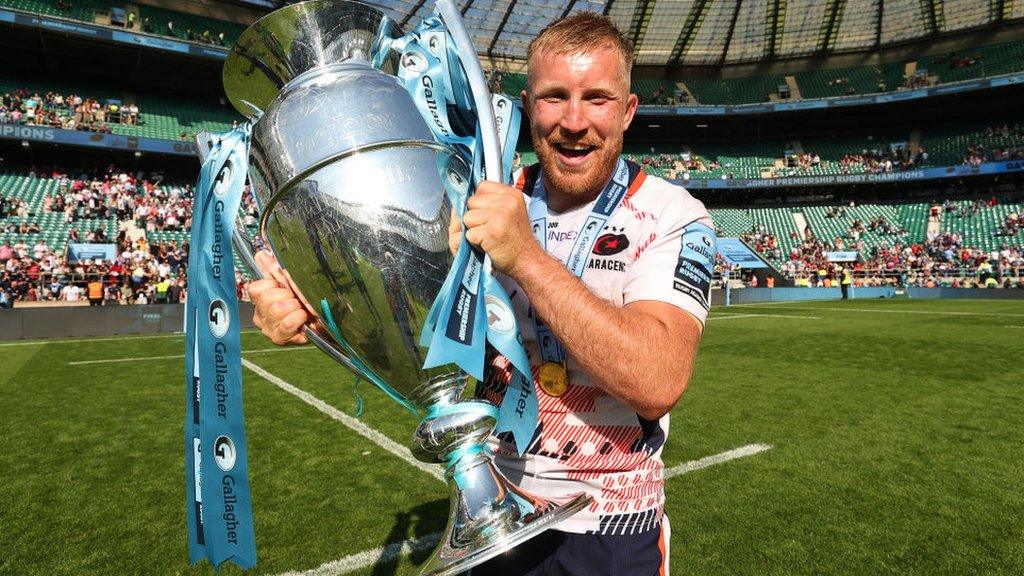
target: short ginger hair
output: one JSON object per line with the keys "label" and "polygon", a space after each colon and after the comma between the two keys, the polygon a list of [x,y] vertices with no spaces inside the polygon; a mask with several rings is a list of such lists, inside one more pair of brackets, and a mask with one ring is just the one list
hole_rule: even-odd
{"label": "short ginger hair", "polygon": [[544,28],[529,44],[526,61],[532,62],[535,57],[543,53],[566,54],[574,55],[588,53],[603,49],[612,49],[618,51],[623,61],[626,78],[630,75],[634,58],[634,48],[631,41],[616,27],[610,18],[593,12],[583,11],[553,22]]}

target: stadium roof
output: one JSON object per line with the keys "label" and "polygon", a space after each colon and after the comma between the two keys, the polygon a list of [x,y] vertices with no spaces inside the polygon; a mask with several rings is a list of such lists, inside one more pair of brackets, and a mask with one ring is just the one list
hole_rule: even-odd
{"label": "stadium roof", "polygon": [[[499,59],[524,60],[529,40],[546,24],[564,15],[585,10],[605,13],[634,40],[638,65],[716,65],[828,53],[861,51],[946,33],[988,26],[1024,16],[1024,2],[1008,0],[462,0],[458,2],[479,53]],[[433,10],[433,0],[362,0],[384,8],[390,16],[407,27],[419,21]]]}

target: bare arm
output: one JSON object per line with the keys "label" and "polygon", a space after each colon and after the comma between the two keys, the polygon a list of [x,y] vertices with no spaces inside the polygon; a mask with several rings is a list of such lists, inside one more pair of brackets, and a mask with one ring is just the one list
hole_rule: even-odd
{"label": "bare arm", "polygon": [[514,278],[528,295],[535,310],[556,335],[568,352],[597,385],[631,407],[644,419],[656,420],[673,408],[688,384],[702,331],[701,323],[690,314],[670,304],[651,300],[633,302],[624,307],[617,307],[595,295],[560,262],[542,252],[528,256]]}
{"label": "bare arm", "polygon": [[488,252],[496,266],[517,282],[529,297],[534,308],[554,332],[568,352],[597,385],[631,407],[645,419],[656,419],[670,411],[688,384],[702,329],[699,320],[676,306],[652,300],[642,300],[618,307],[596,296],[560,262],[548,255],[533,237],[521,194],[513,188],[485,182],[471,198],[466,218],[468,240]]}

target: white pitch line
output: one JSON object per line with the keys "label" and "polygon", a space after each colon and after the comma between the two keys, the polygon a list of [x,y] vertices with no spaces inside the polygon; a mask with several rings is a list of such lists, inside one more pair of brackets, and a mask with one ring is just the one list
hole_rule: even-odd
{"label": "white pitch line", "polygon": [[[823,311],[855,312],[888,314],[908,314],[931,315],[962,316],[997,317],[1020,317],[1024,318],[1024,314],[1016,313],[986,313],[980,312],[946,311],[908,310],[867,309],[836,307],[785,306],[786,309]],[[742,306],[753,307],[763,306],[765,304],[750,304]]]}
{"label": "white pitch line", "polygon": [[789,315],[775,314],[740,314],[738,315],[713,316],[708,319],[711,320],[723,320],[727,319],[750,318],[754,317],[773,318],[804,319],[819,320],[822,318],[815,316]]}
{"label": "white pitch line", "polygon": [[401,445],[357,419],[344,413],[309,393],[287,382],[248,360],[243,358],[241,363],[258,375],[282,389],[290,393],[337,421],[418,469],[430,475],[442,483],[446,481],[439,465],[431,465],[420,461],[413,457],[409,448]]}
{"label": "white pitch line", "polygon": [[1024,328],[1024,325],[1007,325],[1006,328],[1015,328],[1020,329]]}
{"label": "white pitch line", "polygon": [[[33,340],[26,342],[6,342],[0,343],[0,347],[7,347],[26,346],[55,344],[109,341],[116,341],[129,339],[136,340],[142,339],[179,338],[184,338],[184,332],[174,332],[164,334],[144,335],[127,334],[115,337],[93,338]],[[240,330],[242,334],[257,332],[259,331],[255,329]]]}
{"label": "white pitch line", "polygon": [[0,347],[28,346],[67,343],[96,342],[103,341],[112,341],[130,339],[134,340],[143,339],[172,338],[174,337],[183,338],[184,333],[177,333],[154,335],[144,335],[140,336],[134,335],[126,335],[117,337],[95,338],[69,339],[37,340],[26,342],[14,342],[0,343]]}
{"label": "white pitch line", "polygon": [[[69,365],[82,365],[112,363],[116,363],[151,360],[178,359],[184,358],[183,354],[177,355],[156,356],[146,357],[133,357],[80,361],[68,362]],[[274,348],[267,348],[261,349],[243,350],[241,354],[262,353],[270,353],[286,351],[307,350],[311,350],[316,349],[313,347],[278,347]]]}
{"label": "white pitch line", "polygon": [[277,576],[336,576],[364,568],[376,564],[387,564],[392,562],[400,556],[422,551],[432,550],[440,540],[441,533],[433,533],[418,539],[392,543],[380,548],[369,550],[326,563],[314,569],[302,572],[293,571],[282,573]]}
{"label": "white pitch line", "polygon": [[750,444],[745,446],[696,460],[683,463],[667,469],[663,478],[667,479],[722,463],[740,458],[751,456],[771,449],[774,446],[767,444]]}
{"label": "white pitch line", "polygon": [[[420,538],[392,543],[382,547],[366,551],[328,562],[308,571],[291,571],[279,574],[276,576],[338,576],[374,565],[388,564],[396,560],[399,556],[419,551],[430,551],[441,539],[441,533],[433,533]],[[771,449],[772,445],[762,444],[752,444],[678,465],[666,470],[665,479],[684,474],[736,459],[756,454]]]}

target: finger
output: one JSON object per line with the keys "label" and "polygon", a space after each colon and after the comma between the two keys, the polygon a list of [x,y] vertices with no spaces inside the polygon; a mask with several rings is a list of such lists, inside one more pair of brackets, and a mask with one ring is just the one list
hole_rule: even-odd
{"label": "finger", "polygon": [[276,284],[276,281],[269,281],[275,284],[264,290],[249,295],[255,307],[261,314],[266,315],[272,305],[280,300],[296,298],[293,293],[289,290]]}
{"label": "finger", "polygon": [[267,314],[268,318],[274,318],[283,319],[296,310],[303,308],[299,300],[290,296],[275,301],[268,307]]}
{"label": "finger", "polygon": [[286,273],[279,263],[271,250],[267,249],[261,249],[255,255],[255,259],[258,267],[261,273],[264,278],[271,278],[283,285],[288,285]]}
{"label": "finger", "polygon": [[468,210],[464,215],[464,223],[468,230],[469,229],[483,225],[489,220],[490,216],[489,210],[481,208],[475,208],[477,209]]}
{"label": "finger", "polygon": [[294,343],[296,337],[300,335],[303,327],[309,318],[305,310],[300,308],[295,310],[283,317],[274,331],[276,338],[273,338],[274,342],[279,344]]}
{"label": "finger", "polygon": [[272,269],[278,266],[276,259],[270,250],[263,249],[261,250],[257,250],[254,255],[254,260],[260,273],[263,278],[272,278],[273,276]]}
{"label": "finger", "polygon": [[254,303],[261,299],[266,292],[272,289],[281,288],[280,284],[274,279],[267,278],[250,282],[247,286],[250,298]]}
{"label": "finger", "polygon": [[483,228],[479,227],[475,227],[467,230],[466,237],[467,241],[474,246],[478,247],[483,248],[482,244],[485,238]]}

